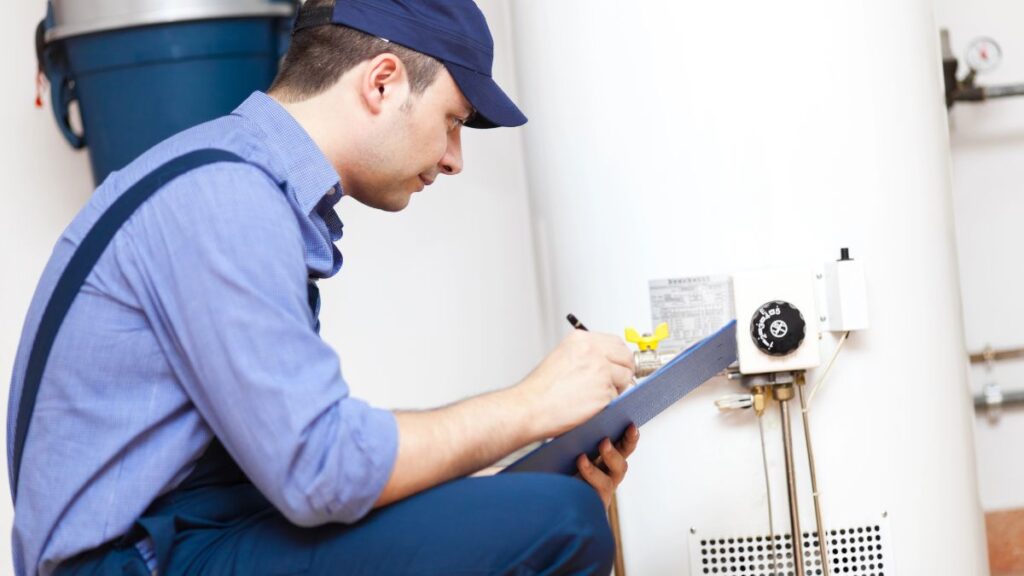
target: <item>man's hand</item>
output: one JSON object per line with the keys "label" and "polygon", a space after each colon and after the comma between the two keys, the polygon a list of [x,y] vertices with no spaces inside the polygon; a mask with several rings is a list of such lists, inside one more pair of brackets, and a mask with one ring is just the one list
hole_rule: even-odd
{"label": "man's hand", "polygon": [[581,454],[577,460],[577,467],[582,478],[596,489],[606,508],[610,506],[611,499],[617,486],[622,482],[628,468],[627,459],[633,452],[638,444],[639,432],[635,425],[631,425],[626,431],[621,440],[613,445],[607,437],[599,445],[600,456],[597,462],[591,463],[586,454]]}
{"label": "man's hand", "polygon": [[539,438],[554,437],[582,423],[602,409],[623,391],[632,381],[635,369],[633,353],[620,338],[611,335],[575,330],[567,336],[518,387],[527,403],[535,407],[531,425]]}
{"label": "man's hand", "polygon": [[[397,456],[390,477],[375,504],[383,506],[451,479],[477,471],[529,443],[556,436],[584,422],[603,408],[631,383],[634,372],[633,354],[621,339],[610,335],[575,330],[525,379],[516,386],[475,397],[436,410],[396,413],[399,440]],[[623,452],[626,456],[635,448],[636,439],[627,436],[618,450],[606,457],[612,462],[607,473],[596,471],[610,479],[612,491],[625,472]],[[604,496],[600,475],[592,482]]]}

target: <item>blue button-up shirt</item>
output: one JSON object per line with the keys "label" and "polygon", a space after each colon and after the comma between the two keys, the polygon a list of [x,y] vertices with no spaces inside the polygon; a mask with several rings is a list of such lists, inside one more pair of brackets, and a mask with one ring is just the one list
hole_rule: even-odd
{"label": "blue button-up shirt", "polygon": [[317,336],[308,302],[307,279],[329,277],[338,271],[342,258],[333,243],[341,237],[341,222],[333,208],[342,194],[337,173],[301,126],[277,102],[257,91],[230,115],[190,129],[160,144],[105,181],[59,239],[29,308],[13,373],[8,418],[8,464],[26,363],[41,314],[58,278],[76,246],[104,210],[128,187],[166,161],[198,148],[218,148],[234,152],[253,164],[222,163],[199,168],[171,182],[140,208],[120,230],[85,283],[59,332],[42,381],[23,460],[12,537],[16,574],[51,573],[60,561],[123,535],[156,497],[175,488],[189,473],[215,434],[262,493],[292,522],[301,525],[356,521],[370,510],[388,480],[397,450],[397,427],[393,414],[351,397],[334,350]]}

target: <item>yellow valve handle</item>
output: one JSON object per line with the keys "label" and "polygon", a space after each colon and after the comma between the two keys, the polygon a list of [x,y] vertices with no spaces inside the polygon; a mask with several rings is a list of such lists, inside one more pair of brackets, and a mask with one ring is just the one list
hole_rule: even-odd
{"label": "yellow valve handle", "polygon": [[661,323],[655,329],[653,335],[649,334],[640,335],[634,328],[627,328],[625,331],[625,337],[626,341],[636,344],[641,351],[657,350],[659,343],[669,337],[669,329],[667,323]]}

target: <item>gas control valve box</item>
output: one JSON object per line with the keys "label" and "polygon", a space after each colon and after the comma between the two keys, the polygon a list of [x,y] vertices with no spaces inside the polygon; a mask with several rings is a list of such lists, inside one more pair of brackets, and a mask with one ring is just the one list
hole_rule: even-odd
{"label": "gas control valve box", "polygon": [[736,333],[740,373],[759,374],[803,370],[820,365],[818,315],[816,302],[814,273],[810,269],[796,268],[777,268],[736,273],[733,277],[733,298],[737,323]]}

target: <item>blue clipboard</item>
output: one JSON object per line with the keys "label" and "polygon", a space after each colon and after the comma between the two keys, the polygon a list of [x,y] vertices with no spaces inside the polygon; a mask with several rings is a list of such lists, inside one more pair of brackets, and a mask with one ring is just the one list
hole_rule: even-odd
{"label": "blue clipboard", "polygon": [[737,360],[736,323],[734,319],[712,335],[686,349],[638,385],[626,391],[588,421],[540,446],[504,469],[501,473],[518,472],[545,472],[572,475],[577,472],[576,458],[585,452],[592,460],[598,456],[598,445],[604,438],[619,439],[631,423],[642,426],[687,394],[729,366]]}

